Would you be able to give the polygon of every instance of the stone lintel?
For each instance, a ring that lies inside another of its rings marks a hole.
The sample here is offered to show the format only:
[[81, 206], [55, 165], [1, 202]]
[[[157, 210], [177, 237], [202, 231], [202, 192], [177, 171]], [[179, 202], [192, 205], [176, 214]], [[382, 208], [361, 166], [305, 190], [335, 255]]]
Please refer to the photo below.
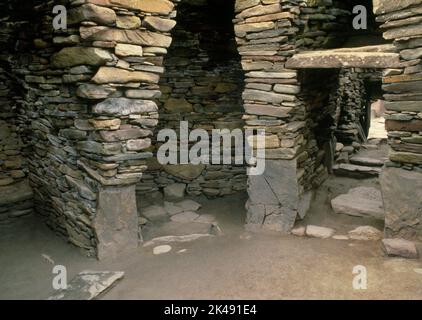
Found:
[[326, 50], [320, 51], [304, 52], [296, 54], [286, 62], [286, 68], [296, 69], [321, 68], [381, 68], [381, 69], [388, 68], [398, 68], [400, 64], [399, 54], [388, 52], [359, 52], [335, 50]]

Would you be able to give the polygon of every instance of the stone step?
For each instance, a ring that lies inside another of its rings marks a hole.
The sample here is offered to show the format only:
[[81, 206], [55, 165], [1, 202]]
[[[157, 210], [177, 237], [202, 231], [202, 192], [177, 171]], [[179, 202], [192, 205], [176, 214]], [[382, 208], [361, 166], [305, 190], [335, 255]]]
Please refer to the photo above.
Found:
[[385, 220], [385, 214], [383, 206], [382, 196], [380, 191], [374, 188], [368, 187], [360, 187], [349, 190], [348, 194], [343, 194], [331, 200], [331, 204], [333, 209], [335, 213], [340, 214], [344, 214], [359, 217], [370, 217], [375, 218], [381, 220]]
[[352, 164], [341, 164], [333, 166], [333, 171], [335, 175], [340, 176], [348, 177], [352, 178], [363, 179], [369, 178], [378, 177], [382, 170], [380, 167], [376, 167], [364, 166]]
[[350, 158], [350, 163], [356, 165], [370, 167], [381, 167], [383, 166], [385, 161], [380, 159], [376, 159], [372, 158], [355, 156], [355, 157]]

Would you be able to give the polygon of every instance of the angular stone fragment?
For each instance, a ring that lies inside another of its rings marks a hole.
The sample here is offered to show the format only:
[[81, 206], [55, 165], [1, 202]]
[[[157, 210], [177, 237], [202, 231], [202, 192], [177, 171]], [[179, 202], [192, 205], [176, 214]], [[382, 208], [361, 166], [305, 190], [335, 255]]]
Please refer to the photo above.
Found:
[[68, 24], [71, 25], [77, 24], [84, 21], [90, 21], [95, 22], [101, 25], [113, 25], [116, 21], [116, 14], [114, 10], [104, 7], [99, 6], [92, 4], [86, 4], [81, 6], [74, 8], [68, 11]]
[[157, 112], [158, 108], [155, 102], [148, 100], [139, 100], [124, 98], [109, 98], [98, 104], [93, 107], [93, 112], [97, 114], [111, 115], [126, 116], [133, 114], [140, 114], [150, 112]]
[[103, 293], [110, 289], [116, 282], [124, 277], [124, 272], [98, 271], [83, 271], [76, 276], [68, 285], [67, 289], [60, 290], [48, 298], [48, 300], [92, 300], [98, 297]]
[[89, 47], [67, 47], [55, 54], [51, 58], [51, 66], [55, 68], [64, 68], [71, 67], [79, 65], [92, 65], [96, 66], [105, 64], [105, 63], [113, 60], [111, 54], [107, 51], [102, 49]]
[[395, 238], [397, 239], [384, 239], [382, 240], [383, 248], [387, 255], [390, 256], [395, 256], [412, 259], [417, 259], [419, 255], [416, 246], [413, 242], [405, 240], [406, 239]]

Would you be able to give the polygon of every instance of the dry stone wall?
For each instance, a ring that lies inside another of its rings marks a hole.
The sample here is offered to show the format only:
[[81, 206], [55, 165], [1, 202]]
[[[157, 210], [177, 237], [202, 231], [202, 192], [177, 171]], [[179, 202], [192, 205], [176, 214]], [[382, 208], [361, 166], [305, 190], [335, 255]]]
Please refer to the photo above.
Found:
[[386, 234], [390, 237], [395, 236], [422, 240], [422, 199], [419, 193], [422, 176], [422, 97], [421, 93], [422, 83], [421, 79], [422, 73], [422, 2], [418, 0], [401, 1], [377, 1], [375, 9], [378, 21], [383, 23], [381, 27], [384, 31], [384, 38], [393, 42], [401, 56], [401, 68], [387, 70], [384, 75], [383, 82], [384, 97], [386, 101], [386, 127], [391, 148], [390, 155], [390, 161], [384, 171], [381, 179], [386, 213]]
[[[24, 23], [15, 17], [10, 17], [3, 18], [0, 24], [0, 44], [2, 51], [0, 54], [0, 162], [0, 224], [12, 222], [16, 218], [33, 213], [33, 195], [27, 179], [28, 173], [28, 167], [26, 159], [27, 148], [23, 138], [24, 132], [22, 109], [23, 101], [22, 92], [20, 89], [19, 79], [13, 74], [10, 63], [10, 52], [14, 46], [15, 42], [16, 30]], [[9, 4], [6, 2], [0, 5], [0, 9], [3, 14], [7, 11]]]
[[[243, 74], [231, 59], [212, 65], [213, 53], [187, 24], [181, 24], [174, 32], [177, 0], [83, 0], [46, 2], [34, 0], [27, 21], [12, 24], [13, 46], [2, 48], [0, 98], [6, 107], [0, 112], [1, 183], [14, 186], [25, 181], [26, 174], [33, 189], [35, 210], [46, 218], [52, 228], [89, 254], [107, 258], [124, 249], [135, 248], [142, 237], [139, 233], [135, 189], [143, 193], [177, 182], [185, 183], [189, 194], [215, 196], [242, 190], [245, 181], [244, 167], [198, 166], [194, 168], [181, 166], [162, 168], [151, 158], [158, 145], [154, 139], [157, 127], [175, 128], [181, 117], [189, 121], [193, 128], [241, 127], [266, 130], [266, 169], [264, 175], [248, 177], [247, 226], [249, 230], [268, 229], [283, 232], [290, 231], [296, 220], [304, 217], [312, 198], [312, 187], [319, 185], [327, 174], [327, 143], [332, 137], [327, 116], [337, 112], [339, 103], [349, 105], [349, 100], [336, 101], [336, 94], [355, 96], [362, 86], [358, 69], [327, 74], [327, 83], [332, 90], [319, 96], [315, 88], [295, 70], [285, 68], [286, 60], [301, 50], [337, 46], [334, 35], [350, 18], [350, 7], [345, 8], [339, 1], [259, 0], [237, 0], [234, 6], [234, 33]], [[387, 40], [393, 40], [402, 57], [402, 68], [387, 71], [384, 78], [388, 113], [387, 127], [392, 148], [390, 162], [383, 178], [383, 189], [387, 213], [386, 234], [413, 237], [420, 237], [420, 197], [409, 198], [394, 181], [400, 180], [417, 189], [422, 165], [420, 92], [421, 0], [378, 1], [375, 10]], [[63, 31], [52, 30], [53, 4], [64, 4], [69, 10], [69, 27]], [[17, 202], [18, 212], [30, 209], [30, 189], [25, 199]], [[0, 201], [0, 220], [6, 220], [4, 206]], [[343, 135], [351, 128], [339, 127], [336, 134]], [[346, 114], [355, 120], [359, 116], [346, 110]], [[10, 0], [7, 10], [18, 9]], [[146, 168], [150, 170], [139, 185]]]
[[[244, 79], [236, 46], [232, 22], [234, 1], [195, 1], [183, 0], [177, 7], [177, 25], [172, 31], [172, 44], [164, 61], [165, 71], [160, 80], [161, 97], [157, 97], [160, 116], [158, 129], [172, 129], [178, 132], [180, 128], [180, 121], [188, 121], [190, 130], [203, 128], [211, 134], [212, 129], [242, 129], [244, 124], [242, 120], [243, 108], [241, 96], [244, 84]], [[186, 184], [186, 194], [197, 196], [203, 194], [209, 197], [228, 195], [246, 189], [246, 169], [244, 165], [168, 165], [162, 166], [152, 159], [148, 170], [137, 188], [139, 193], [149, 197], [148, 193], [160, 190], [169, 185], [176, 183]], [[155, 150], [159, 148], [161, 144], [154, 141]]]
[[[174, 4], [166, 0], [143, 1], [137, 2], [121, 0], [80, 0], [34, 5], [32, 13], [33, 20], [18, 32], [26, 34], [28, 46], [12, 55], [12, 71], [23, 83], [26, 94], [23, 113], [26, 118], [26, 125], [31, 132], [27, 137], [32, 150], [28, 155], [29, 175], [35, 196], [35, 207], [38, 213], [44, 215], [53, 229], [89, 254], [101, 258], [112, 255], [124, 249], [135, 248], [139, 242], [135, 187], [146, 167], [146, 159], [152, 156], [150, 149], [152, 132], [158, 122], [158, 107], [152, 96], [158, 89], [159, 78], [163, 71], [163, 57], [171, 43], [169, 32], [174, 25]], [[68, 8], [68, 28], [64, 30], [53, 30], [52, 5], [62, 3]]]

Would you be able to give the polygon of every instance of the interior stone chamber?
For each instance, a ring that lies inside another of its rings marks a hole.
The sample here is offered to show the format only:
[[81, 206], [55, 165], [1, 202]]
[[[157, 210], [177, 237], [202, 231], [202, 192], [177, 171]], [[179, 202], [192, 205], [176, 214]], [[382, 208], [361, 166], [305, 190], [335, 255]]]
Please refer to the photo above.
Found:
[[[102, 259], [126, 250], [134, 250], [143, 239], [138, 227], [137, 195], [149, 197], [174, 183], [184, 184], [186, 195], [217, 197], [248, 190], [246, 229], [254, 231], [265, 229], [286, 233], [305, 215], [311, 203], [314, 191], [331, 173], [336, 142], [352, 145], [368, 130], [367, 112], [370, 102], [380, 97], [382, 88], [386, 102], [390, 152], [390, 161], [386, 163], [380, 180], [386, 213], [385, 236], [422, 240], [421, 210], [422, 156], [421, 70], [422, 24], [416, 17], [422, 13], [421, 0], [375, 1], [295, 0], [108, 0], [42, 1], [33, 0], [20, 3], [4, 0], [0, 6], [1, 43], [0, 66], [0, 223], [6, 223], [35, 211], [52, 229], [88, 254]], [[166, 128], [177, 129], [181, 120], [188, 121], [191, 129], [266, 129], [266, 170], [262, 176], [246, 176], [246, 165], [189, 165], [161, 166], [156, 159], [158, 129]], [[353, 7], [358, 4], [368, 7], [369, 23], [367, 31], [352, 29]], [[64, 5], [68, 10], [68, 29], [53, 30], [54, 5]], [[329, 50], [326, 60], [302, 60], [300, 53]]]

